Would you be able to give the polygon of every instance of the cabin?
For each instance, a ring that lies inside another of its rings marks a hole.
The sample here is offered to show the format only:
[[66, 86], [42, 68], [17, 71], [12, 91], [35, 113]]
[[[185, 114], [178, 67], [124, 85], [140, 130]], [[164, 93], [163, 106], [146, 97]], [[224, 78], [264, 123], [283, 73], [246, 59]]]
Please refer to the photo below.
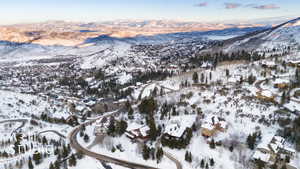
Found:
[[165, 125], [163, 137], [166, 139], [171, 140], [181, 140], [185, 139], [186, 133], [187, 135], [187, 130], [192, 127], [196, 120], [196, 115], [183, 115], [185, 116], [180, 116], [172, 117], [172, 119], [170, 119], [169, 123]]
[[282, 137], [271, 134], [267, 134], [269, 135], [264, 136], [262, 140], [258, 145], [252, 157], [253, 161], [259, 160], [263, 161], [266, 165], [271, 165], [275, 163], [278, 159], [282, 161], [283, 161], [288, 157], [290, 158], [290, 162], [285, 164], [290, 167], [288, 168], [295, 169], [293, 163], [296, 152], [295, 150], [287, 146], [286, 143], [285, 139]]
[[289, 85], [289, 80], [285, 79], [276, 79], [274, 83], [274, 87], [276, 88], [283, 89], [287, 88]]
[[97, 136], [102, 136], [107, 134], [109, 124], [109, 120], [106, 119], [108, 118], [100, 118], [102, 119], [98, 119], [96, 122], [94, 129], [94, 135]]
[[224, 120], [216, 116], [208, 116], [204, 121], [204, 122], [201, 127], [201, 132], [202, 136], [206, 137], [210, 137], [214, 135], [218, 132], [226, 132], [226, 131], [228, 127], [228, 123]]
[[179, 124], [171, 124], [167, 126], [166, 126], [165, 130], [164, 137], [168, 139], [173, 139], [178, 140], [182, 139], [186, 131], [187, 127], [185, 126], [183, 126]]
[[273, 102], [275, 98], [275, 96], [271, 91], [267, 90], [264, 90], [256, 92], [256, 97], [259, 99], [266, 101], [271, 101]]
[[129, 139], [134, 140], [138, 139], [139, 140], [144, 142], [148, 140], [149, 138], [149, 134], [150, 128], [146, 125], [142, 125], [134, 123], [131, 123], [127, 128], [125, 134]]
[[300, 68], [300, 60], [289, 60], [287, 64], [287, 65], [292, 67], [296, 67]]
[[263, 63], [261, 64], [263, 68], [274, 69], [276, 69], [277, 66], [275, 62], [273, 61], [263, 61], [265, 62], [261, 62]]

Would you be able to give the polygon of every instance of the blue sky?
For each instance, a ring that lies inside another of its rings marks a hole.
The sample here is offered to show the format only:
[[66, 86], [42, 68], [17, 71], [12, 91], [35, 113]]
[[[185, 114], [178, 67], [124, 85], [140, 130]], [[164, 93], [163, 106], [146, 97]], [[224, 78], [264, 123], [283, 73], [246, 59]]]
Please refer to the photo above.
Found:
[[273, 17], [293, 17], [300, 16], [300, 9], [299, 11], [300, 4], [300, 0], [0, 0], [0, 9], [1, 13], [0, 18], [0, 24], [7, 24], [33, 22], [38, 22], [50, 20], [84, 21], [86, 22], [121, 19], [159, 19], [182, 20], [190, 21], [215, 22], [249, 20]]

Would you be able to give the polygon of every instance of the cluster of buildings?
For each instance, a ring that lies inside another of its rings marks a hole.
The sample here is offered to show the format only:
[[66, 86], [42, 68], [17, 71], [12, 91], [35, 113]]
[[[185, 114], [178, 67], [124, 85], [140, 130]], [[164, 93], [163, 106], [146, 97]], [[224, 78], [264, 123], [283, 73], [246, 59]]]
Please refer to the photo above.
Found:
[[283, 165], [285, 164], [286, 165], [288, 169], [297, 169], [296, 165], [293, 163], [296, 161], [292, 160], [295, 158], [296, 152], [295, 150], [287, 146], [286, 141], [283, 137], [278, 136], [274, 135], [266, 135], [258, 145], [255, 152], [252, 157], [253, 161], [260, 160], [263, 162], [267, 165], [271, 165], [275, 163]]
[[149, 138], [149, 134], [150, 128], [146, 125], [139, 124], [135, 123], [131, 123], [133, 124], [130, 124], [126, 130], [125, 135], [129, 138], [133, 140], [136, 140], [137, 139], [141, 141], [145, 141]]
[[219, 132], [224, 132], [226, 131], [228, 127], [228, 123], [223, 119], [216, 116], [209, 116], [204, 119], [204, 122], [201, 127], [202, 128], [201, 132], [202, 136], [206, 137], [210, 137], [213, 136]]

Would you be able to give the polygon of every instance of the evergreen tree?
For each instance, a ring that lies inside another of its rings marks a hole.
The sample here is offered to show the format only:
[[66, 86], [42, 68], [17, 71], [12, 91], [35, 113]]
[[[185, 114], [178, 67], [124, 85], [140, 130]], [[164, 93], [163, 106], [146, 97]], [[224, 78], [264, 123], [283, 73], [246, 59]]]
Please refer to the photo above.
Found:
[[72, 154], [69, 160], [69, 166], [72, 167], [72, 166], [76, 166], [77, 163], [76, 158], [74, 154]]
[[203, 158], [200, 163], [200, 167], [203, 168], [204, 168], [205, 164]]
[[55, 169], [55, 168], [52, 162], [51, 162], [49, 166], [49, 169]]
[[163, 156], [163, 149], [160, 147], [159, 147], [156, 152], [156, 156], [157, 162], [158, 164], [160, 162]]
[[212, 139], [209, 145], [211, 149], [215, 149], [215, 143], [214, 139]]
[[230, 152], [234, 152], [233, 151], [234, 148], [232, 144], [229, 148]]
[[149, 131], [149, 135], [150, 139], [154, 141], [154, 139], [155, 141], [158, 135], [156, 134], [158, 134], [155, 121], [153, 117], [154, 116], [148, 116], [147, 121], [147, 125], [148, 125], [150, 129]]
[[157, 101], [152, 97], [148, 99], [144, 99], [138, 107], [140, 112], [142, 113], [149, 114], [153, 114], [154, 112], [157, 108]]
[[113, 136], [115, 132], [116, 128], [115, 130], [115, 120], [112, 118], [110, 118], [110, 120], [107, 133], [109, 134], [107, 135]]
[[144, 160], [148, 160], [150, 157], [150, 148], [146, 145], [143, 146], [143, 151], [142, 152], [143, 158]]
[[31, 157], [29, 157], [28, 164], [28, 169], [33, 169], [34, 167], [32, 162]]
[[215, 163], [213, 158], [211, 158], [210, 161], [210, 166], [214, 166]]
[[41, 160], [41, 154], [39, 152], [35, 152], [33, 155], [33, 159], [36, 165], [40, 164]]
[[196, 72], [194, 72], [192, 78], [194, 83], [198, 83], [199, 81], [198, 73]]

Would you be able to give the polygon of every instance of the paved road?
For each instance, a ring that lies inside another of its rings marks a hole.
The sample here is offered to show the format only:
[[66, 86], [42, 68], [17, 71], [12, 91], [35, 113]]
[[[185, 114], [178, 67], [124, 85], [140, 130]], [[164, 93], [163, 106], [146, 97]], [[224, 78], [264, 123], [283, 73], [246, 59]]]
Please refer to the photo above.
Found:
[[[69, 135], [70, 144], [72, 147], [73, 148], [79, 152], [81, 152], [86, 155], [90, 157], [94, 158], [98, 160], [110, 163], [113, 163], [124, 167], [138, 169], [159, 169], [157, 168], [145, 165], [122, 160], [104, 155], [98, 154], [87, 149], [83, 147], [79, 144], [77, 139], [77, 135], [80, 131], [81, 127], [82, 127], [85, 125], [90, 125], [95, 122], [96, 122], [97, 119], [87, 122], [82, 124], [74, 128]], [[98, 119], [100, 119], [104, 117], [109, 117], [119, 112], [117, 112], [106, 115], [103, 115], [103, 116]]]
[[165, 151], [163, 151], [165, 156], [175, 163], [177, 168], [178, 169], [183, 169], [182, 166], [183, 165], [179, 162], [181, 161], [179, 161], [169, 153]]

